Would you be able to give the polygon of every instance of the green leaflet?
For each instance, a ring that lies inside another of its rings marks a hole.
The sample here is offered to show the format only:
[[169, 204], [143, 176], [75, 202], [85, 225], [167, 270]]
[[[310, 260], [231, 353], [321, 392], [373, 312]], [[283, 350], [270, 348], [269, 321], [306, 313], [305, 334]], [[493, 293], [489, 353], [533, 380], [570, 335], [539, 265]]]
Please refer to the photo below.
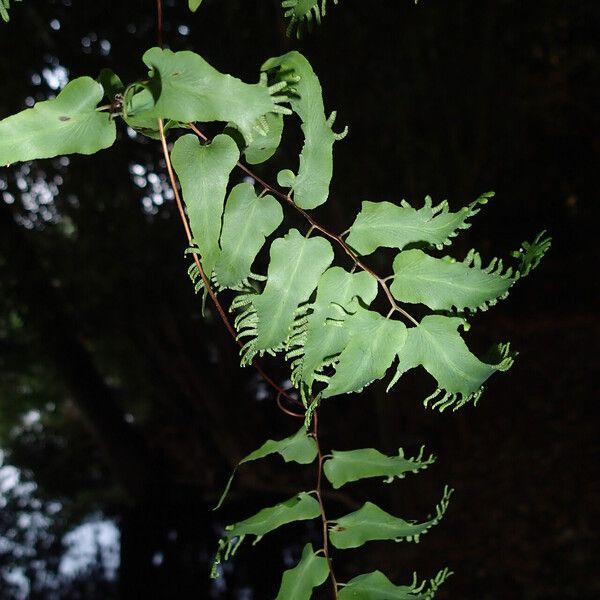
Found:
[[282, 349], [294, 319], [295, 312], [299, 304], [307, 301], [316, 287], [321, 275], [333, 260], [333, 251], [330, 243], [322, 237], [305, 238], [295, 229], [291, 229], [284, 237], [274, 240], [271, 246], [267, 283], [261, 294], [244, 294], [237, 297], [232, 304], [232, 310], [243, 308], [242, 312], [236, 317], [234, 324], [239, 333], [239, 338], [250, 337], [249, 341], [242, 348], [242, 365], [249, 364], [257, 353], [272, 352]]
[[405, 458], [403, 451], [400, 447], [398, 456], [387, 456], [372, 448], [359, 449], [348, 451], [332, 451], [332, 457], [324, 462], [324, 474], [336, 490], [347, 483], [366, 478], [385, 476], [385, 483], [391, 483], [395, 477], [402, 479], [407, 472], [416, 473], [432, 464], [435, 460], [433, 454], [423, 460], [424, 446], [415, 458]]
[[421, 303], [435, 310], [450, 310], [454, 308], [460, 311], [467, 308], [473, 311], [478, 309], [485, 310], [507, 296], [510, 288], [518, 279], [526, 275], [539, 264], [541, 259], [550, 247], [551, 240], [541, 232], [532, 243], [524, 242], [519, 250], [511, 253], [514, 258], [520, 259], [520, 264], [515, 273], [510, 267], [503, 273], [503, 261], [494, 258], [487, 267], [482, 268], [480, 255], [472, 248], [463, 262], [457, 262], [452, 257], [434, 258], [417, 249], [407, 250], [399, 253], [393, 262], [394, 278], [390, 290], [397, 300], [412, 303]]
[[311, 544], [307, 544], [304, 548], [300, 561], [296, 566], [284, 572], [280, 589], [275, 600], [310, 600], [312, 596], [312, 590], [324, 583], [329, 574], [329, 569], [326, 558], [316, 555]]
[[329, 187], [333, 172], [333, 144], [337, 139], [341, 139], [345, 134], [334, 134], [332, 128], [335, 117], [335, 112], [326, 120], [321, 87], [318, 79], [305, 57], [295, 50], [280, 57], [271, 59], [264, 63], [261, 69], [264, 72], [274, 71], [275, 80], [279, 82], [295, 81], [289, 100], [293, 111], [300, 117], [305, 141], [300, 157], [299, 170], [297, 176], [290, 170], [281, 171], [278, 176], [278, 182], [284, 187], [292, 187], [294, 202], [303, 209], [312, 209], [324, 203], [328, 199]]
[[171, 155], [173, 165], [180, 181], [193, 236], [202, 258], [202, 263], [206, 276], [210, 278], [214, 267], [220, 253], [219, 243], [223, 205], [230, 173], [239, 159], [239, 151], [234, 141], [227, 135], [217, 135], [210, 144], [202, 145], [196, 136], [189, 134], [181, 137], [175, 143]]
[[202, 3], [202, 0], [189, 0], [189, 8], [192, 12], [196, 12]]
[[220, 540], [218, 550], [214, 560], [211, 575], [214, 579], [217, 575], [216, 567], [222, 559], [227, 560], [234, 555], [237, 549], [247, 535], [256, 535], [255, 544], [266, 534], [284, 525], [292, 522], [317, 518], [320, 514], [320, 507], [318, 501], [308, 493], [302, 492], [287, 500], [272, 507], [263, 509], [250, 518], [226, 527], [225, 537]]
[[218, 509], [222, 504], [229, 490], [238, 467], [242, 464], [263, 458], [272, 454], [277, 453], [281, 455], [285, 462], [296, 462], [300, 464], [309, 464], [313, 462], [317, 455], [317, 448], [316, 443], [313, 437], [308, 435], [304, 427], [301, 427], [297, 433], [281, 440], [268, 440], [259, 448], [251, 453], [241, 460], [230, 477], [227, 483], [224, 491], [214, 510]]
[[283, 119], [283, 115], [270, 112], [263, 116], [267, 126], [265, 135], [257, 136], [248, 144], [244, 151], [244, 155], [248, 163], [253, 165], [263, 163], [274, 155], [281, 142], [284, 124]]
[[350, 312], [357, 308], [357, 297], [366, 305], [370, 305], [377, 295], [377, 281], [366, 272], [352, 274], [339, 267], [330, 267], [321, 277], [318, 284], [315, 302], [307, 305], [298, 311], [287, 344], [287, 359], [292, 359], [291, 365], [292, 371], [291, 379], [293, 384], [309, 392], [315, 379], [324, 366], [331, 364], [347, 344], [350, 334], [349, 328], [333, 326], [330, 321], [340, 319], [339, 306]]
[[[319, 25], [321, 22], [321, 18], [326, 15], [326, 10], [327, 0], [321, 0], [319, 5], [319, 0], [283, 0], [281, 4], [285, 10], [284, 17], [289, 18], [289, 22], [287, 30], [288, 37], [295, 32], [298, 38], [300, 38], [304, 24], [309, 30], [312, 28], [313, 18]], [[333, 0], [334, 4], [338, 5], [338, 0]]]
[[378, 313], [359, 306], [355, 312], [338, 322], [340, 327], [347, 328], [351, 335], [348, 343], [341, 353], [335, 367], [335, 373], [329, 378], [325, 378], [329, 383], [321, 395], [325, 398], [345, 393], [358, 392], [375, 380], [383, 377], [395, 358], [405, 344], [407, 333], [406, 327], [403, 323], [385, 318]]
[[362, 202], [362, 208], [350, 230], [347, 242], [359, 255], [368, 255], [380, 247], [387, 247], [401, 249], [410, 243], [423, 242], [434, 245], [439, 249], [451, 243], [451, 238], [455, 237], [460, 230], [470, 227], [466, 220], [480, 211], [479, 206], [487, 203], [494, 193], [490, 192], [482, 195], [475, 201], [456, 212], [450, 212], [447, 200], [433, 207], [431, 198], [427, 196], [423, 207], [417, 210], [403, 200], [400, 206], [387, 202]]
[[509, 289], [516, 280], [510, 268], [503, 273], [503, 263], [494, 258], [485, 269], [481, 267], [481, 258], [474, 250], [470, 251], [464, 262], [456, 262], [452, 257], [434, 258], [417, 249], [399, 252], [393, 263], [394, 280], [389, 289], [395, 298], [403, 302], [421, 303], [435, 310], [450, 310], [454, 308], [460, 311], [466, 308], [486, 310], [489, 306], [506, 297]]
[[[10, 8], [10, 0], [0, 0], [0, 17], [4, 20], [2, 21], [8, 22], [10, 19], [8, 11]], [[20, 2], [22, 0], [15, 0]]]
[[97, 111], [96, 107], [103, 96], [103, 87], [89, 77], [82, 77], [69, 82], [55, 99], [36, 103], [34, 107], [8, 117], [0, 121], [0, 165], [6, 165], [17, 162], [36, 159], [50, 158], [59, 155], [76, 153], [89, 155], [109, 147], [115, 142], [116, 128], [108, 113]]
[[366, 502], [361, 508], [332, 522], [334, 524], [329, 531], [329, 536], [332, 544], [339, 549], [346, 549], [359, 547], [369, 541], [381, 540], [408, 541], [419, 542], [420, 537], [441, 520], [447, 508], [452, 491], [446, 486], [441, 502], [436, 507], [436, 515], [425, 522], [419, 523], [413, 521], [409, 522], [391, 515], [370, 502]]
[[223, 219], [223, 226], [220, 242], [221, 250], [214, 271], [214, 278], [220, 288], [230, 288], [237, 289], [246, 284], [246, 280], [251, 274], [251, 267], [253, 262], [268, 236], [280, 225], [283, 219], [283, 212], [279, 203], [270, 195], [259, 198], [256, 194], [253, 186], [247, 183], [240, 183], [232, 189], [226, 201]]
[[[232, 122], [242, 133], [247, 142], [251, 141], [257, 133], [262, 135], [266, 133], [261, 117], [269, 112], [289, 114], [290, 110], [279, 105], [288, 99], [284, 96], [275, 94], [283, 89], [284, 83], [269, 87], [259, 84], [247, 84], [229, 75], [220, 73], [200, 56], [190, 51], [174, 52], [156, 47], [149, 49], [142, 58], [150, 70], [150, 80], [144, 89], [138, 95], [142, 98], [138, 103], [144, 105], [145, 111], [138, 109], [146, 119], [154, 119], [163, 118], [185, 123], [197, 121], [204, 122], [217, 121]], [[152, 107], [148, 97], [149, 93], [154, 101]], [[133, 98], [131, 102], [135, 106], [136, 102]]]
[[437, 590], [452, 573], [447, 568], [438, 573], [436, 577], [430, 580], [428, 588], [423, 581], [419, 586], [415, 574], [411, 586], [395, 586], [384, 574], [379, 571], [361, 575], [354, 578], [343, 587], [338, 596], [338, 600], [432, 600]]
[[241, 461], [240, 464], [263, 458], [274, 453], [279, 453], [286, 462], [296, 462], [300, 464], [309, 464], [313, 462], [317, 455], [317, 448], [316, 443], [313, 437], [308, 435], [303, 427], [293, 435], [278, 441], [273, 440], [269, 440], [263, 444], [260, 448], [250, 454]]
[[542, 231], [538, 235], [533, 242], [523, 242], [520, 249], [511, 253], [511, 256], [520, 260], [520, 264], [518, 268], [518, 273], [520, 277], [526, 276], [534, 269], [538, 266], [541, 260], [549, 249], [551, 245], [551, 238], [545, 236], [546, 232]]
[[406, 371], [421, 365], [436, 379], [438, 387], [425, 401], [425, 406], [434, 399], [433, 407], [442, 410], [453, 404], [455, 410], [471, 400], [476, 403], [483, 390], [482, 384], [495, 372], [508, 370], [513, 365], [515, 353], [510, 352], [509, 344], [497, 346], [490, 359], [490, 363], [481, 361], [471, 353], [457, 330], [461, 325], [465, 326], [465, 321], [458, 317], [450, 317], [438, 315], [430, 315], [423, 318], [418, 327], [409, 328], [406, 343], [398, 354], [399, 362], [396, 374], [388, 386], [388, 391]]

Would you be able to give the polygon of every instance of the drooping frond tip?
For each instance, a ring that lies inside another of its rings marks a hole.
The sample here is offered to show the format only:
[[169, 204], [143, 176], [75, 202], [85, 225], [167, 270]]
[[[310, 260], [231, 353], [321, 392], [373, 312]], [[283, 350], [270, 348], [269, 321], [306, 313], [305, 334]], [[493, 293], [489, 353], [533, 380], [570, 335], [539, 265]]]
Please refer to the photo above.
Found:
[[[281, 4], [284, 11], [284, 17], [289, 19], [288, 27], [286, 32], [289, 37], [295, 33], [297, 38], [300, 38], [304, 30], [312, 31], [313, 23], [321, 24], [321, 19], [326, 16], [327, 0], [283, 0]], [[333, 0], [334, 4], [338, 5], [338, 0]]]
[[520, 249], [510, 255], [520, 260], [520, 264], [517, 270], [519, 277], [527, 276], [531, 271], [537, 267], [544, 256], [551, 246], [551, 238], [546, 235], [545, 230], [538, 234], [538, 235], [531, 243], [527, 242], [523, 242]]
[[[8, 11], [10, 8], [10, 0], [0, 0], [0, 17], [1, 17], [3, 21], [8, 22], [10, 19]], [[20, 2], [22, 0], [15, 0]]]

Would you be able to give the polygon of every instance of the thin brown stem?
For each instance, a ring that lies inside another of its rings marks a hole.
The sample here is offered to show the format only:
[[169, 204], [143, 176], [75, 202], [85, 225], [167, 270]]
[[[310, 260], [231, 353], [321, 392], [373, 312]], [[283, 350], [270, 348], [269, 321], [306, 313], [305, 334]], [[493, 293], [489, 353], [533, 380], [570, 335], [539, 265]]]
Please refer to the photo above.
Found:
[[[164, 130], [163, 119], [158, 119], [158, 125], [163, 154], [170, 182], [175, 198], [180, 218], [184, 227], [186, 236], [189, 244], [192, 244], [192, 234], [185, 211], [170, 158]], [[229, 320], [225, 311], [211, 286], [200, 261], [197, 254], [193, 253], [193, 258], [201, 278], [209, 296], [214, 304], [221, 319], [229, 333], [240, 347], [241, 345], [234, 328]], [[254, 360], [252, 364], [263, 380], [275, 390], [279, 396], [285, 397], [288, 401], [301, 405], [300, 401], [289, 394], [270, 377], [265, 372]], [[284, 412], [290, 412], [283, 409], [279, 403], [278, 403]]]
[[[326, 237], [338, 244], [354, 263], [354, 264], [373, 277], [381, 288], [386, 296], [393, 312], [397, 312], [401, 314], [415, 325], [419, 325], [418, 321], [409, 313], [397, 304], [388, 286], [385, 278], [379, 275], [362, 261], [346, 243], [341, 235], [334, 233], [316, 221], [308, 212], [296, 205], [292, 198], [266, 182], [259, 177], [246, 166], [242, 163], [238, 161], [237, 166], [265, 189], [269, 191], [288, 204], [303, 216], [311, 226], [311, 232], [313, 228], [319, 231]], [[191, 122], [189, 126], [204, 142], [209, 141], [209, 138], [204, 134]]]
[[318, 434], [318, 408], [313, 411], [313, 435], [317, 448], [318, 459], [317, 468], [317, 483], [315, 492], [319, 504], [322, 524], [323, 546], [323, 553], [328, 565], [330, 578], [333, 590], [333, 599], [337, 600], [337, 591], [338, 587], [329, 550], [328, 535], [328, 522], [323, 501], [321, 488], [323, 468], [324, 457], [321, 450]]
[[156, 0], [157, 14], [157, 42], [158, 46], [162, 48], [163, 44], [163, 19], [162, 0]]

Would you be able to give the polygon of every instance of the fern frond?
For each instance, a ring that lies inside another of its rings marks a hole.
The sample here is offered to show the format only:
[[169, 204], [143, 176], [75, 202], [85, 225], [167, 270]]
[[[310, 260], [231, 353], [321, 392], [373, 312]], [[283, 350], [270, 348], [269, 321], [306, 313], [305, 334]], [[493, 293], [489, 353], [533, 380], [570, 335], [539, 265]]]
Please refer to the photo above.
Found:
[[246, 337], [250, 338], [241, 349], [242, 364], [249, 364], [256, 354], [273, 353], [283, 349], [299, 307], [304, 310], [303, 303], [307, 302], [316, 287], [321, 275], [333, 260], [333, 251], [329, 242], [321, 237], [306, 238], [293, 228], [282, 238], [276, 239], [271, 246], [267, 283], [261, 293], [242, 294], [234, 300], [230, 310], [243, 308], [243, 312], [235, 318], [234, 325], [239, 333], [238, 338]]
[[239, 159], [239, 149], [231, 137], [221, 134], [216, 136], [211, 143], [202, 145], [195, 135], [188, 134], [179, 138], [174, 145], [171, 156], [173, 166], [179, 178], [193, 236], [202, 264], [203, 270], [208, 278], [212, 278], [213, 270], [221, 252], [219, 244], [223, 211], [229, 176]]
[[360, 598], [366, 598], [379, 599], [388, 598], [396, 600], [433, 600], [438, 589], [452, 574], [448, 569], [444, 569], [428, 582], [424, 581], [419, 585], [416, 573], [413, 574], [413, 582], [407, 586], [395, 586], [381, 571], [376, 571], [355, 577], [346, 584], [342, 584], [342, 589], [339, 594], [339, 600], [350, 600]]
[[279, 226], [283, 219], [283, 212], [279, 203], [270, 195], [258, 197], [253, 186], [247, 183], [240, 183], [232, 189], [227, 199], [224, 212], [219, 255], [214, 268], [214, 279], [218, 289], [243, 289], [245, 284], [252, 275], [251, 266], [268, 236]]
[[481, 206], [487, 203], [494, 193], [489, 191], [456, 212], [450, 212], [447, 200], [434, 206], [431, 197], [426, 196], [423, 208], [416, 209], [403, 199], [399, 206], [388, 202], [363, 202], [361, 211], [350, 229], [347, 242], [359, 255], [368, 255], [380, 247], [396, 248], [402, 250], [407, 244], [422, 242], [433, 245], [438, 249], [450, 244], [460, 231], [470, 227], [469, 219], [479, 212]]
[[364, 272], [352, 274], [339, 267], [332, 267], [323, 274], [318, 283], [316, 297], [314, 303], [303, 306], [301, 310], [297, 311], [286, 344], [286, 359], [291, 361], [291, 381], [298, 388], [306, 387], [309, 394], [316, 375], [347, 346], [350, 329], [330, 326], [328, 322], [339, 317], [339, 306], [343, 307], [351, 312], [357, 306], [358, 298], [367, 306], [373, 302], [377, 293], [377, 283], [370, 275]]
[[532, 243], [523, 242], [520, 249], [511, 254], [512, 257], [519, 259], [520, 263], [517, 272], [519, 277], [525, 277], [534, 269], [538, 266], [541, 260], [550, 248], [552, 239], [547, 236], [545, 231], [541, 231]]
[[368, 541], [383, 540], [405, 541], [418, 543], [421, 537], [441, 521], [447, 509], [453, 491], [446, 486], [441, 500], [436, 507], [435, 515], [431, 515], [426, 522], [419, 523], [395, 517], [370, 502], [366, 502], [359, 510], [332, 521], [329, 533], [331, 542], [337, 549], [346, 549], [359, 547]]
[[516, 354], [510, 350], [509, 344], [501, 344], [493, 348], [484, 362], [472, 354], [458, 332], [458, 327], [466, 325], [462, 318], [437, 315], [430, 315], [423, 318], [418, 326], [409, 328], [406, 342], [398, 355], [399, 362], [396, 373], [388, 386], [388, 391], [405, 372], [418, 366], [423, 366], [427, 372], [435, 378], [438, 384], [435, 390], [424, 402], [427, 407], [430, 403], [441, 411], [450, 406], [455, 410], [470, 402], [476, 403], [483, 392], [483, 384], [494, 372], [507, 370], [512, 366]]
[[[295, 34], [299, 39], [305, 29], [312, 30], [313, 21], [320, 25], [322, 17], [326, 17], [327, 0], [283, 0], [281, 4], [285, 11], [283, 16], [289, 19], [288, 27], [286, 32], [288, 36]], [[333, 0], [334, 5], [338, 5], [338, 0]]]
[[335, 113], [326, 119], [320, 82], [306, 58], [298, 52], [292, 51], [280, 57], [273, 58], [264, 63], [261, 69], [276, 81], [283, 81], [289, 84], [289, 102], [292, 109], [301, 119], [304, 143], [300, 157], [298, 174], [286, 168], [278, 174], [278, 183], [283, 187], [292, 187], [294, 202], [303, 209], [312, 209], [324, 203], [328, 199], [329, 187], [333, 172], [333, 145], [337, 139], [342, 139], [346, 133], [335, 134], [332, 129]]
[[[8, 12], [10, 8], [10, 0], [0, 0], [0, 17], [4, 22], [8, 22], [10, 19], [9, 12]], [[15, 0], [19, 2], [22, 0]]]

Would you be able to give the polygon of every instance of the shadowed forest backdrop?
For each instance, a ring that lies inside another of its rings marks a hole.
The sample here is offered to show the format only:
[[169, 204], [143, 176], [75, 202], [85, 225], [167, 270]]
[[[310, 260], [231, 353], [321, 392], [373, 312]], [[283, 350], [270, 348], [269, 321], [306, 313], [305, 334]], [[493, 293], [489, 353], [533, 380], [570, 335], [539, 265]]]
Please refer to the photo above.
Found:
[[[490, 314], [482, 313], [470, 342], [478, 350], [497, 340], [511, 340], [521, 355], [509, 373], [491, 379], [478, 406], [441, 414], [421, 408], [429, 387], [426, 378], [413, 375], [385, 396], [383, 385], [373, 385], [363, 395], [335, 399], [321, 408], [321, 436], [327, 447], [344, 449], [361, 443], [388, 452], [425, 445], [439, 460], [420, 478], [373, 489], [395, 513], [424, 515], [445, 482], [457, 489], [446, 517], [419, 545], [373, 545], [350, 556], [337, 553], [336, 568], [344, 577], [381, 567], [395, 580], [409, 580], [413, 569], [428, 577], [447, 564], [455, 573], [437, 597], [470, 600], [599, 598], [600, 578], [597, 571], [599, 502], [595, 367], [598, 353], [598, 196], [591, 174], [599, 163], [600, 5], [597, 1], [439, 0], [332, 3], [322, 27], [301, 41], [288, 39], [277, 0], [205, 0], [199, 13], [191, 15], [184, 0], [165, 2], [164, 40], [173, 50], [194, 49], [220, 70], [254, 82], [263, 59], [296, 47], [306, 54], [322, 82], [326, 106], [338, 109], [338, 123], [350, 125], [349, 138], [336, 145], [331, 201], [316, 212], [335, 232], [347, 229], [362, 200], [419, 201], [427, 194], [458, 208], [490, 188], [498, 195], [457, 242], [464, 253], [474, 245], [486, 256], [505, 254], [543, 227], [554, 237], [553, 248], [541, 267]], [[159, 146], [122, 128], [116, 146], [93, 157], [59, 158], [0, 169], [0, 598], [273, 598], [281, 571], [316, 532], [307, 527], [273, 533], [268, 544], [242, 548], [224, 583], [209, 583], [208, 566], [222, 525], [292, 494], [308, 470], [284, 468], [275, 460], [240, 470], [229, 504], [219, 513], [210, 512], [236, 462], [268, 437], [288, 436], [298, 426], [278, 410], [274, 397], [252, 369], [239, 370], [236, 347], [208, 305], [206, 321], [186, 273], [185, 239], [168, 186]], [[56, 94], [68, 79], [113, 67], [126, 82], [145, 76], [141, 54], [156, 42], [156, 15], [151, 1], [25, 0], [12, 6], [10, 24], [0, 24], [0, 118]], [[361, 497], [352, 490], [329, 498], [334, 513], [360, 505]], [[287, 167], [301, 144], [300, 133], [278, 156]], [[286, 365], [264, 360], [265, 369], [281, 382], [287, 377]], [[257, 171], [272, 182], [276, 171]]]

